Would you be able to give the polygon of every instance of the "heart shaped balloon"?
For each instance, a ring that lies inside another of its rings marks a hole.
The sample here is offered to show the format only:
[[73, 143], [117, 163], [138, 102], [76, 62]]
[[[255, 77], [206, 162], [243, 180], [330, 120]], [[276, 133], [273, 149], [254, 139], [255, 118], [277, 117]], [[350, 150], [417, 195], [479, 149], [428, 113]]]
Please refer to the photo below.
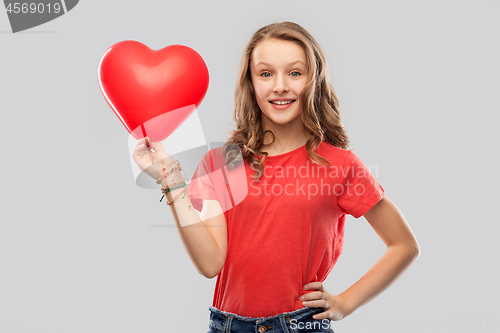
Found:
[[98, 71], [98, 78], [100, 87], [105, 99], [128, 131], [136, 140], [148, 136], [152, 142], [161, 142], [173, 133], [200, 105], [208, 89], [209, 75], [207, 67], [201, 56], [191, 48], [181, 45], [171, 45], [159, 50], [152, 50], [142, 43], [135, 41], [122, 41], [113, 45], [105, 52], [100, 61]]

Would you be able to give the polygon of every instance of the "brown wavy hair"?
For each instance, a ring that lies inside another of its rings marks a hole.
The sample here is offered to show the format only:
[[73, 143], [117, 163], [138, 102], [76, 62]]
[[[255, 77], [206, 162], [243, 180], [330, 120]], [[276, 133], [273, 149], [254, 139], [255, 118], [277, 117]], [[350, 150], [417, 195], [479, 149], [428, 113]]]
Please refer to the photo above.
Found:
[[[302, 92], [300, 103], [302, 107], [301, 117], [305, 126], [313, 136], [305, 143], [310, 158], [314, 163], [321, 164], [331, 167], [330, 162], [314, 151], [323, 140], [335, 146], [345, 149], [349, 146], [349, 139], [341, 122], [338, 99], [329, 78], [329, 69], [326, 57], [323, 51], [311, 34], [298, 24], [291, 22], [281, 22], [265, 26], [255, 32], [244, 51], [240, 66], [235, 93], [235, 105], [233, 118], [236, 124], [236, 129], [230, 132], [231, 136], [223, 147], [222, 152], [225, 156], [226, 163], [229, 167], [239, 164], [243, 158], [247, 159], [252, 167], [256, 172], [252, 177], [259, 182], [263, 169], [263, 163], [269, 153], [259, 150], [263, 147], [271, 146], [274, 142], [276, 137], [271, 130], [262, 131], [261, 111], [257, 103], [253, 86], [250, 69], [250, 61], [252, 52], [261, 41], [269, 39], [276, 39], [295, 42], [304, 49], [306, 56], [308, 82]], [[264, 136], [266, 132], [270, 132], [274, 138], [271, 143], [264, 145]], [[259, 155], [264, 157], [259, 159]]]

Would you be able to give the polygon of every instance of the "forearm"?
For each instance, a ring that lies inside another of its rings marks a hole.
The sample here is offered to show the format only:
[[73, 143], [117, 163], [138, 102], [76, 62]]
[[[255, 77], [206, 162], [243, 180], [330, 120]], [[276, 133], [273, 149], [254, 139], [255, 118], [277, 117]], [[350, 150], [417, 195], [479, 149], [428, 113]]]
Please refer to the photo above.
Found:
[[346, 290], [340, 294], [347, 302], [346, 316], [350, 314], [360, 307], [367, 303], [378, 295], [397, 279], [405, 270], [411, 266], [414, 261], [418, 258], [419, 252], [417, 247], [401, 245], [388, 246], [386, 251], [382, 256], [370, 269], [367, 273], [354, 284]]
[[166, 193], [166, 199], [169, 201], [175, 198], [174, 203], [169, 206], [173, 217], [176, 224], [179, 235], [186, 251], [198, 272], [202, 275], [208, 278], [212, 278], [217, 275], [221, 264], [221, 252], [216, 241], [206, 226], [193, 208], [188, 195], [185, 191], [184, 186]]

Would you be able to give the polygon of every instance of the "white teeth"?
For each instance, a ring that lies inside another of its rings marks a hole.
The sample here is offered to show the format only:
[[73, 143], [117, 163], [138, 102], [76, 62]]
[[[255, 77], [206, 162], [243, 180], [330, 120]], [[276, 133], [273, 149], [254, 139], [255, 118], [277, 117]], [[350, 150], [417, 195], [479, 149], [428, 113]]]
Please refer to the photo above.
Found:
[[290, 103], [294, 101], [290, 100], [288, 101], [271, 101], [271, 103], [279, 105], [289, 104]]

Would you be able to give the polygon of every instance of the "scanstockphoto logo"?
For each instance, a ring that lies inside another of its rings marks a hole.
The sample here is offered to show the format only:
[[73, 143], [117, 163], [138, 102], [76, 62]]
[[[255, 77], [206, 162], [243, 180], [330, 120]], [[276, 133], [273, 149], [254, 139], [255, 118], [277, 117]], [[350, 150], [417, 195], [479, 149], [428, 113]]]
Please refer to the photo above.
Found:
[[13, 33], [19, 32], [25, 30], [38, 26], [55, 19], [65, 14], [74, 8], [78, 4], [79, 0], [66, 0], [52, 1], [48, 0], [26, 1], [19, 1], [4, 0], [5, 7]]

